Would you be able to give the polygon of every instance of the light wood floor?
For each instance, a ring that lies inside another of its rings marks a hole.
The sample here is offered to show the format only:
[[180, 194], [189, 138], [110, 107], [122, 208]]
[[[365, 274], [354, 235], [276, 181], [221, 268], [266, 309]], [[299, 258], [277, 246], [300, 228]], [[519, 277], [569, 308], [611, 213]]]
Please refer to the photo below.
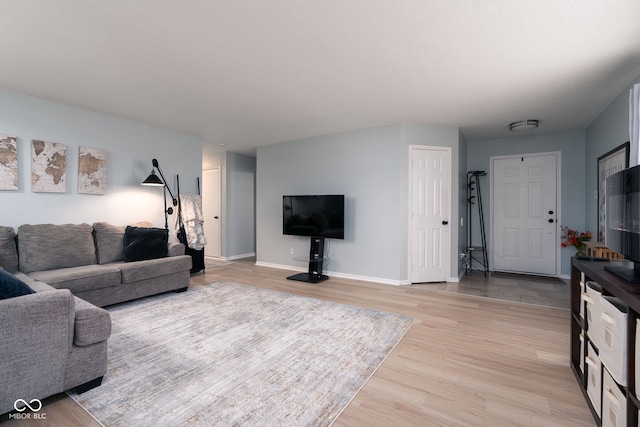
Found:
[[[236, 261], [229, 265], [207, 269], [205, 274], [192, 275], [191, 286], [198, 286], [218, 280], [226, 280], [364, 307], [412, 316], [417, 320], [391, 354], [336, 421], [335, 426], [593, 426], [594, 422], [569, 366], [569, 310], [452, 293], [421, 287], [383, 285], [366, 282], [335, 278], [316, 285], [286, 280], [287, 271], [256, 266], [251, 261]], [[10, 421], [5, 425], [34, 426], [93, 426], [98, 424], [73, 401], [63, 394], [47, 399], [41, 413], [46, 413], [46, 420], [26, 421]]]

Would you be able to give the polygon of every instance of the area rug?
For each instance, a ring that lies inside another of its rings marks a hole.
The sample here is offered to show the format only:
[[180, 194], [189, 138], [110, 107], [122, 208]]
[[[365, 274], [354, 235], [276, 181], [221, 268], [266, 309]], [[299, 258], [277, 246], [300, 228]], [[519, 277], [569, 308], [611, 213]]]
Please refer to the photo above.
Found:
[[191, 287], [184, 293], [170, 293], [110, 307], [113, 330], [108, 342], [108, 370], [102, 385], [83, 394], [71, 396], [105, 426], [268, 426], [330, 426], [385, 359], [413, 323], [412, 318], [234, 283], [220, 281], [208, 285]]

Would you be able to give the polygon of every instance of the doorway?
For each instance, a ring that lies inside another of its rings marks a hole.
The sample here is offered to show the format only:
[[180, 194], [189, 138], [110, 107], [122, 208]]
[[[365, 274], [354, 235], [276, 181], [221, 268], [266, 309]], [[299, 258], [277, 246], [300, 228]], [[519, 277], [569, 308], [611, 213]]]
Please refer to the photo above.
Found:
[[560, 181], [560, 151], [550, 153], [538, 153], [496, 157], [491, 157], [491, 225], [492, 263], [494, 271], [553, 276], [557, 276], [560, 269], [558, 234]]
[[409, 250], [410, 268], [410, 283], [445, 282], [449, 276], [450, 268], [450, 232], [451, 160], [451, 147], [410, 146], [410, 246]]
[[221, 172], [219, 167], [212, 169], [203, 171], [203, 180], [202, 203], [204, 222], [203, 226], [207, 242], [205, 246], [205, 256], [220, 258], [220, 236], [221, 220], [220, 216], [221, 184]]

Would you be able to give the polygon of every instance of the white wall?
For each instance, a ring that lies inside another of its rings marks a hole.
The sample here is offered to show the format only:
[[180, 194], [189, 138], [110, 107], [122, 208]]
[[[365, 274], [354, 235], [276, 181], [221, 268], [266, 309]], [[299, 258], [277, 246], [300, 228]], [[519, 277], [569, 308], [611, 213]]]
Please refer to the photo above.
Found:
[[629, 140], [629, 91], [635, 83], [640, 83], [640, 75], [613, 101], [587, 129], [586, 134], [586, 161], [587, 169], [585, 193], [585, 206], [586, 224], [589, 229], [596, 230], [598, 225], [597, 190], [597, 158]]
[[219, 167], [221, 171], [220, 220], [220, 254], [222, 259], [235, 259], [255, 255], [256, 250], [255, 219], [256, 158], [230, 152], [223, 152], [208, 155], [203, 166], [205, 170]]
[[228, 153], [226, 163], [226, 214], [227, 218], [226, 227], [226, 247], [225, 258], [232, 259], [255, 255], [256, 247], [255, 223], [256, 163], [256, 158], [234, 153]]
[[[466, 141], [461, 135], [458, 128], [454, 128], [420, 124], [402, 124], [402, 139], [404, 144], [408, 145], [442, 146], [451, 147], [452, 151], [451, 180], [451, 188], [452, 192], [449, 223], [451, 231], [450, 260], [450, 275], [452, 279], [459, 277], [462, 273], [463, 266], [459, 257], [459, 253], [464, 252], [466, 246], [461, 240], [464, 236], [466, 228], [466, 220], [461, 223], [460, 218], [466, 216]], [[465, 190], [460, 199], [461, 188]]]
[[[202, 142], [200, 138], [82, 109], [0, 90], [0, 133], [18, 137], [19, 191], [0, 191], [0, 198], [3, 209], [0, 218], [0, 225], [16, 227], [25, 223], [52, 223], [56, 224], [106, 221], [115, 224], [126, 224], [142, 220], [150, 221], [157, 226], [164, 227], [162, 190], [156, 187], [145, 187], [140, 185], [152, 169], [151, 160], [156, 157], [173, 190], [175, 186], [175, 176], [179, 174], [181, 189], [193, 188], [182, 193], [195, 192], [196, 177], [201, 176], [202, 152]], [[33, 138], [67, 145], [67, 193], [31, 193], [30, 175], [31, 171], [30, 145]], [[78, 152], [79, 145], [108, 150], [107, 193], [103, 195], [77, 194]]]
[[[468, 142], [467, 164], [468, 170], [483, 170], [488, 172], [487, 176], [480, 180], [487, 241], [491, 241], [490, 182], [490, 157], [505, 155], [560, 151], [562, 156], [561, 195], [561, 225], [567, 226], [581, 230], [585, 229], [584, 216], [584, 209], [585, 203], [584, 194], [586, 169], [585, 162], [585, 130], [559, 133], [522, 136], [517, 137]], [[561, 275], [570, 275], [570, 258], [575, 254], [575, 250], [562, 249]], [[471, 228], [474, 232], [474, 245], [480, 242], [479, 234], [475, 233], [478, 229], [477, 215]]]
[[[394, 284], [408, 283], [408, 215], [409, 145], [457, 146], [459, 134], [457, 129], [422, 125], [393, 125], [259, 147], [257, 155], [257, 187], [256, 210], [257, 264], [291, 268], [306, 269], [306, 263], [291, 260], [290, 249], [294, 249], [295, 255], [306, 255], [309, 250], [309, 238], [282, 235], [282, 196], [289, 194], [345, 194], [345, 240], [328, 239], [330, 261], [327, 270], [332, 274]], [[458, 161], [454, 161], [455, 181], [451, 188], [457, 188]], [[457, 274], [458, 264], [452, 259], [452, 270]], [[458, 150], [454, 147], [453, 158], [458, 159]]]
[[467, 171], [470, 169], [467, 167], [468, 147], [468, 143], [460, 131], [459, 133], [459, 144], [458, 173], [458, 196], [457, 201], [459, 208], [458, 216], [456, 218], [452, 217], [452, 222], [457, 218], [458, 223], [457, 226], [459, 232], [457, 244], [457, 252], [452, 255], [458, 262], [458, 275], [461, 276], [466, 273], [464, 264], [461, 259], [460, 254], [466, 253], [469, 221], [468, 212], [467, 189]]
[[[475, 141], [468, 143], [468, 170], [488, 170], [490, 156], [535, 152], [562, 151], [562, 224], [581, 230], [591, 230], [595, 237], [597, 230], [597, 158], [623, 143], [629, 140], [628, 124], [629, 120], [628, 90], [632, 87], [633, 82], [615, 99], [587, 129], [551, 134], [544, 134], [483, 141]], [[570, 275], [570, 259], [575, 253], [572, 247], [561, 250], [562, 262], [561, 273], [565, 276]], [[482, 188], [483, 194], [489, 195], [488, 179]], [[485, 209], [485, 221], [489, 221], [488, 200]], [[640, 82], [640, 75], [634, 82]]]
[[[220, 258], [226, 258], [227, 248], [227, 218], [226, 214], [227, 196], [226, 157], [227, 159], [227, 152], [221, 152], [203, 156], [203, 170], [210, 170], [216, 168], [220, 168], [220, 213], [219, 217], [220, 227]], [[203, 186], [202, 191], [205, 192], [210, 191], [209, 189]], [[204, 212], [205, 217], [208, 212]]]

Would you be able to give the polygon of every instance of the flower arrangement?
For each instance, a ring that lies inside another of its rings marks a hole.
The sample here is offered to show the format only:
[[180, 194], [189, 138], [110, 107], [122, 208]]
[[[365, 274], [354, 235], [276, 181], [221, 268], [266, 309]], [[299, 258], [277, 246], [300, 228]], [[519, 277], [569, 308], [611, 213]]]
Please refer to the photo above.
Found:
[[592, 237], [592, 233], [590, 231], [582, 232], [577, 231], [561, 225], [562, 235], [562, 240], [561, 246], [564, 248], [568, 246], [574, 246], [579, 254], [584, 254], [586, 247], [585, 241], [590, 241]]

